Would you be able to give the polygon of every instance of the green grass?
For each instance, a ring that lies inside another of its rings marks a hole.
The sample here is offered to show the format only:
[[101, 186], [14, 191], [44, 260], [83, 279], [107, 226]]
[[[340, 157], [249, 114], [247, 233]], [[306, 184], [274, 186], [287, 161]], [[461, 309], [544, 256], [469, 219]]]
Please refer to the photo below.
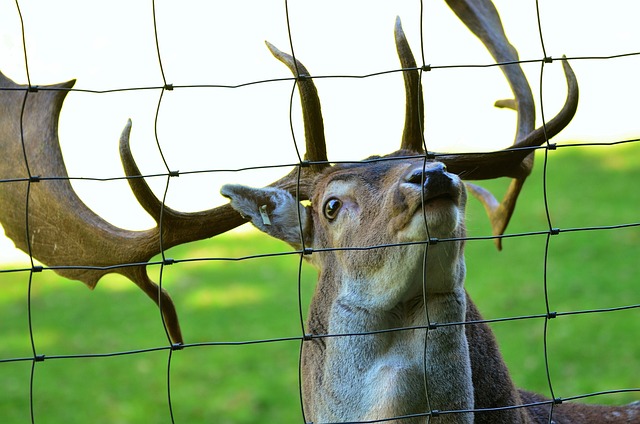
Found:
[[[300, 336], [301, 332], [298, 308], [298, 259], [296, 255], [234, 262], [204, 261], [178, 263], [163, 269], [163, 284], [174, 297], [186, 342], [237, 341]], [[301, 423], [298, 384], [299, 341], [279, 341], [265, 344], [191, 347], [173, 353], [170, 372], [172, 405], [176, 423]], [[61, 278], [49, 270], [33, 275], [31, 303], [36, 352], [49, 356], [117, 352], [163, 346], [168, 343], [156, 307], [134, 284], [116, 276], [107, 276], [92, 293], [80, 283]], [[33, 394], [35, 423], [170, 423], [167, 396], [167, 350], [105, 358], [49, 359], [35, 364]], [[640, 227], [599, 231], [562, 232], [550, 239], [546, 280], [550, 311], [562, 312], [640, 304]], [[640, 308], [625, 311], [560, 316], [548, 322], [548, 353], [550, 376], [556, 396], [566, 397], [598, 391], [640, 387]], [[640, 222], [640, 145], [609, 148], [560, 149], [549, 153], [548, 176], [549, 208], [553, 226], [564, 230], [578, 227]], [[545, 313], [544, 282], [545, 235], [507, 238], [502, 252], [497, 252], [491, 240], [476, 240], [467, 242], [468, 289], [487, 319]], [[517, 385], [549, 394], [543, 345], [544, 319], [492, 323]], [[30, 357], [32, 353], [28, 330], [27, 297], [29, 273], [0, 273], [0, 359]], [[288, 250], [287, 246], [260, 234], [235, 233], [173, 249], [167, 254], [174, 259], [241, 256]], [[29, 400], [31, 361], [0, 362], [0, 416], [3, 423], [30, 423]], [[542, 156], [526, 186], [509, 229], [510, 234], [548, 229], [542, 192]], [[468, 227], [471, 236], [489, 235], [488, 222], [480, 205], [471, 198], [468, 210]], [[305, 264], [302, 277], [304, 310], [313, 289], [316, 272]], [[601, 403], [624, 403], [640, 398], [637, 392], [596, 397], [589, 400]], [[494, 181], [483, 184], [501, 195], [507, 181]]]

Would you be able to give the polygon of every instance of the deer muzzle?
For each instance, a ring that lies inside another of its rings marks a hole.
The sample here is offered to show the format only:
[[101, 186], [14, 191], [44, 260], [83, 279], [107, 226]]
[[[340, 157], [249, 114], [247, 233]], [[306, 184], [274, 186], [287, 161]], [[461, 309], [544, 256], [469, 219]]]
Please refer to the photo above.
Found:
[[405, 183], [421, 191], [425, 205], [436, 202], [440, 200], [450, 202], [457, 206], [460, 204], [461, 192], [461, 184], [459, 178], [453, 174], [448, 173], [444, 164], [437, 162], [433, 163], [422, 164], [411, 169], [405, 177]]

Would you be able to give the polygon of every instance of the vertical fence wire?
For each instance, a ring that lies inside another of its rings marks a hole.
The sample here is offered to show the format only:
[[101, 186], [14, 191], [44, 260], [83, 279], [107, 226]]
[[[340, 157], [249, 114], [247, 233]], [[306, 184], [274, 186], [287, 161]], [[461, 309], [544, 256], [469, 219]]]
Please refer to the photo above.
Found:
[[[540, 45], [544, 59], [540, 63], [540, 74], [539, 99], [542, 121], [542, 127], [544, 132], [545, 144], [542, 180], [543, 188], [543, 199], [549, 232], [546, 237], [543, 264], [543, 280], [545, 304], [547, 314], [544, 319], [543, 336], [543, 344], [545, 367], [545, 371], [551, 399], [556, 399], [550, 373], [548, 349], [548, 327], [550, 315], [549, 306], [548, 279], [548, 267], [549, 245], [551, 240], [552, 228], [551, 216], [549, 208], [547, 185], [548, 153], [550, 144], [547, 133], [544, 109], [544, 73], [547, 56], [542, 28], [539, 0], [536, 0], [536, 16], [540, 41]], [[555, 403], [552, 403], [549, 411], [548, 424], [552, 424], [554, 408]]]
[[166, 370], [166, 387], [168, 411], [171, 423], [175, 423], [174, 410], [172, 399], [171, 373], [172, 369], [172, 362], [174, 351], [181, 348], [181, 346], [173, 344], [169, 332], [165, 319], [163, 311], [162, 295], [165, 266], [171, 263], [165, 256], [164, 235], [165, 233], [164, 228], [165, 222], [164, 218], [166, 201], [169, 190], [171, 178], [178, 173], [172, 171], [168, 164], [167, 160], [163, 151], [158, 134], [158, 122], [162, 103], [165, 91], [173, 88], [167, 81], [164, 69], [158, 34], [158, 26], [155, 0], [152, 0], [153, 29], [159, 69], [161, 74], [163, 84], [160, 93], [154, 119], [154, 134], [157, 147], [165, 167], [166, 173], [166, 182], [160, 206], [160, 216], [158, 220], [158, 226], [161, 260], [158, 285], [158, 304], [160, 316], [167, 340], [171, 348], [168, 351]]
[[25, 91], [20, 114], [20, 137], [24, 158], [24, 163], [28, 177], [27, 188], [25, 198], [25, 234], [31, 267], [28, 279], [27, 306], [29, 337], [33, 357], [31, 365], [29, 387], [29, 411], [31, 423], [35, 424], [34, 399], [34, 391], [36, 363], [43, 357], [38, 355], [33, 332], [33, 319], [32, 298], [33, 278], [35, 266], [32, 253], [29, 228], [29, 202], [32, 182], [38, 181], [32, 176], [26, 151], [24, 128], [24, 117], [27, 100], [32, 89], [28, 61], [27, 47], [24, 21], [18, 0], [15, 1], [16, 7], [20, 22], [25, 69], [29, 88]]
[[[28, 279], [27, 305], [28, 327], [32, 356], [28, 358], [0, 358], [0, 367], [5, 363], [20, 361], [31, 361], [29, 396], [30, 419], [32, 424], [38, 423], [35, 405], [37, 401], [34, 391], [36, 383], [36, 364], [45, 360], [54, 360], [133, 355], [155, 351], [167, 350], [166, 379], [166, 393], [168, 412], [171, 423], [177, 422], [172, 399], [172, 363], [173, 355], [186, 348], [205, 346], [212, 348], [219, 346], [299, 341], [298, 384], [302, 422], [307, 422], [303, 400], [302, 373], [302, 357], [305, 343], [317, 338], [369, 336], [377, 332], [354, 334], [308, 334], [304, 319], [302, 285], [302, 267], [304, 256], [308, 254], [316, 254], [309, 250], [304, 239], [303, 224], [299, 222], [302, 238], [302, 250], [291, 253], [299, 256], [299, 265], [297, 274], [298, 308], [301, 335], [264, 340], [251, 340], [243, 342], [214, 342], [173, 345], [162, 311], [160, 316], [169, 345], [155, 348], [103, 354], [81, 354], [46, 356], [38, 351], [34, 334], [32, 295], [34, 273], [52, 268], [36, 266], [30, 245], [30, 195], [32, 184], [38, 184], [43, 177], [57, 177], [32, 175], [25, 146], [24, 115], [30, 93], [38, 90], [31, 85], [25, 30], [25, 25], [18, 0], [15, 1], [21, 26], [25, 68], [29, 87], [25, 89], [20, 118], [20, 134], [24, 155], [24, 164], [27, 170], [25, 204], [25, 222], [28, 253], [31, 262]], [[613, 390], [576, 396], [563, 399], [556, 396], [550, 369], [548, 338], [549, 321], [561, 315], [608, 312], [619, 310], [640, 308], [638, 304], [595, 310], [556, 312], [551, 310], [548, 282], [548, 263], [552, 236], [559, 233], [560, 229], [554, 228], [548, 202], [547, 171], [549, 151], [558, 147], [549, 143], [545, 135], [544, 158], [542, 178], [544, 204], [548, 227], [547, 231], [510, 234], [501, 237], [523, 237], [543, 234], [546, 238], [543, 260], [543, 283], [545, 306], [545, 314], [502, 318], [480, 321], [487, 323], [526, 319], [543, 319], [543, 346], [546, 376], [551, 399], [540, 404], [549, 406], [549, 424], [553, 419], [554, 406], [565, 400], [578, 399], [603, 394], [629, 391], [640, 392], [640, 388]], [[172, 178], [180, 174], [171, 170], [161, 146], [158, 125], [161, 107], [165, 92], [180, 88], [167, 83], [161, 52], [155, 0], [151, 1], [155, 44], [162, 81], [154, 119], [154, 132], [157, 148], [165, 167], [166, 182], [160, 205], [160, 215], [158, 220], [161, 261], [153, 265], [159, 265], [158, 304], [162, 310], [163, 275], [166, 266], [188, 261], [165, 258], [164, 234], [163, 227], [166, 200]], [[294, 150], [298, 158], [297, 168], [298, 182], [295, 199], [300, 200], [300, 176], [307, 164], [301, 155], [294, 129], [294, 97], [300, 78], [294, 51], [295, 40], [291, 30], [289, 8], [289, 2], [284, 0], [288, 39], [295, 69], [289, 103], [289, 121]], [[429, 382], [426, 376], [427, 361], [426, 352], [429, 331], [435, 323], [429, 321], [429, 312], [424, 301], [427, 323], [419, 327], [393, 329], [388, 331], [423, 331], [425, 335], [425, 354], [423, 359], [425, 395], [427, 400], [427, 413], [365, 422], [381, 422], [420, 417], [429, 423], [434, 416], [429, 399]], [[541, 108], [543, 129], [546, 125], [544, 113], [543, 79], [545, 64], [553, 60], [547, 56], [543, 35], [539, 3], [535, 0], [541, 48], [544, 56], [540, 61], [540, 80], [539, 103]], [[420, 49], [421, 63], [418, 68], [420, 85], [426, 68], [423, 27], [424, 3], [420, 0]], [[640, 222], [603, 227], [565, 229], [561, 231], [585, 231], [621, 228], [640, 227]], [[424, 243], [423, 267], [424, 271], [423, 292], [427, 291], [426, 269], [431, 238], [429, 235]], [[488, 236], [453, 240], [438, 240], [438, 243], [455, 242], [477, 239], [490, 239], [496, 237]], [[479, 322], [462, 322], [458, 323], [438, 323], [438, 325], [475, 325]], [[249, 258], [201, 258], [201, 260], [241, 260]], [[636, 143], [640, 140], [624, 140], [608, 144]], [[437, 411], [438, 414], [457, 413], [470, 411]], [[425, 227], [428, 235], [427, 215], [423, 215]], [[367, 246], [362, 248], [387, 248], [392, 246]], [[424, 154], [424, 167], [431, 157]], [[476, 67], [476, 65], [459, 65], [458, 67]], [[616, 57], [640, 54], [628, 53]], [[429, 66], [429, 70], [440, 68], [436, 66]], [[254, 83], [268, 83], [272, 81], [259, 81]], [[574, 58], [573, 60], [590, 59], [594, 58]], [[402, 68], [391, 72], [403, 72]], [[423, 137], [425, 152], [427, 144]], [[442, 69], [451, 67], [442, 65]], [[422, 111], [418, 113], [422, 120]], [[424, 206], [424, 192], [422, 201]]]

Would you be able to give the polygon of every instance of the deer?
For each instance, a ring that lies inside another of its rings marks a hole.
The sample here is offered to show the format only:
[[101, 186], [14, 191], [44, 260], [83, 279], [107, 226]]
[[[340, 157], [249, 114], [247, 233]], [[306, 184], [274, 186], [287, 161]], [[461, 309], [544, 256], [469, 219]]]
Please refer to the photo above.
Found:
[[[423, 148], [422, 94], [417, 79], [416, 64], [398, 18], [395, 29], [396, 45], [405, 76], [407, 111], [400, 149], [385, 156], [373, 156], [359, 162], [330, 165], [305, 180], [296, 194], [276, 187], [256, 188], [232, 184], [223, 185], [221, 192], [236, 210], [262, 232], [288, 243], [318, 270], [318, 280], [309, 309], [301, 362], [305, 422], [320, 423], [356, 422], [449, 423], [640, 423], [640, 402], [621, 407], [565, 403], [515, 388], [490, 328], [464, 289], [465, 271], [464, 255], [466, 188], [486, 206], [495, 235], [502, 235], [515, 207], [515, 201], [534, 162], [530, 151], [520, 149], [539, 145], [569, 124], [576, 110], [579, 95], [576, 77], [567, 61], [562, 62], [569, 90], [564, 107], [548, 124], [545, 131], [533, 128], [531, 93], [519, 68], [510, 66], [503, 67], [515, 95], [514, 102], [500, 101], [498, 105], [511, 104], [519, 114], [517, 138], [512, 148], [481, 157], [427, 154]], [[498, 61], [515, 62], [519, 59], [505, 37], [497, 11], [487, 2], [451, 2], [452, 7], [486, 44]], [[308, 139], [323, 140], [321, 109], [311, 74], [300, 61], [266, 43], [274, 56], [288, 66], [297, 78]], [[510, 175], [514, 180], [502, 202], [497, 202], [491, 193], [462, 179], [483, 179]], [[302, 194], [310, 199], [306, 205], [299, 201]]]
[[[139, 204], [157, 223], [152, 229], [135, 231], [118, 228], [92, 211], [72, 189], [59, 144], [57, 129], [62, 103], [76, 81], [44, 86], [21, 85], [0, 73], [0, 143], [4, 154], [0, 164], [0, 223], [18, 248], [63, 277], [78, 280], [92, 290], [107, 273], [119, 273], [133, 282], [158, 305], [171, 347], [180, 350], [184, 342], [175, 305], [165, 288], [151, 280], [146, 272], [152, 257], [176, 245], [212, 237], [249, 222], [268, 234], [287, 242], [319, 270], [318, 284], [310, 306], [302, 350], [303, 406], [306, 422], [423, 422], [432, 419], [447, 423], [605, 423], [639, 422], [640, 408], [637, 404], [615, 407], [580, 404], [547, 398], [515, 387], [494, 336], [464, 289], [465, 206], [468, 192], [484, 204], [490, 219], [497, 247], [513, 213], [518, 195], [533, 166], [533, 149], [558, 134], [573, 119], [578, 103], [578, 82], [567, 60], [562, 61], [568, 87], [565, 105], [545, 126], [535, 128], [535, 107], [531, 90], [518, 63], [518, 54], [505, 35], [497, 10], [489, 0], [448, 0], [449, 6], [482, 42], [502, 68], [515, 97], [496, 104], [517, 111], [516, 140], [510, 148], [482, 155], [458, 155], [427, 152], [423, 138], [424, 122], [419, 72], [398, 19], [394, 33], [405, 84], [406, 119], [399, 151], [353, 164], [331, 165], [328, 160], [319, 97], [311, 75], [300, 61], [268, 44], [271, 53], [292, 71], [301, 96], [307, 156], [297, 169], [261, 189], [226, 184], [221, 191], [231, 202], [205, 211], [185, 213], [168, 207], [153, 194], [130, 150], [131, 120], [124, 126], [119, 145], [124, 174]], [[500, 203], [488, 191], [467, 181], [512, 177], [512, 182]], [[32, 261], [33, 273], [44, 268]], [[163, 256], [162, 265], [170, 265], [172, 260]]]

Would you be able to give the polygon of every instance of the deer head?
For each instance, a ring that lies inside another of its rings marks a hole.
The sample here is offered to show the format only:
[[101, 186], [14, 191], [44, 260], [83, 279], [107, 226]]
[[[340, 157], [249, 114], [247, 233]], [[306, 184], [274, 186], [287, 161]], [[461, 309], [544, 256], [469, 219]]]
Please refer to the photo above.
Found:
[[[412, 151], [399, 151], [382, 158], [370, 158], [363, 163], [338, 165], [325, 169], [314, 180], [310, 206], [303, 206], [288, 192], [275, 188], [257, 189], [234, 185], [223, 186], [221, 193], [230, 198], [232, 206], [261, 230], [307, 252], [306, 258], [319, 269], [320, 276], [309, 314], [309, 331], [315, 335], [364, 333], [396, 328], [420, 326], [433, 320], [439, 322], [464, 322], [465, 311], [463, 241], [443, 242], [427, 247], [425, 241], [439, 239], [459, 239], [464, 237], [464, 213], [466, 193], [459, 176], [447, 172], [443, 163], [412, 157]], [[333, 422], [371, 420], [425, 413], [419, 407], [432, 403], [442, 410], [473, 410], [473, 386], [466, 337], [462, 326], [437, 329], [426, 342], [424, 331], [393, 333], [375, 336], [353, 336], [333, 337], [306, 344], [303, 353], [306, 417], [314, 422]], [[429, 392], [425, 396], [422, 350], [429, 359]], [[439, 341], [446, 340], [445, 347]]]

